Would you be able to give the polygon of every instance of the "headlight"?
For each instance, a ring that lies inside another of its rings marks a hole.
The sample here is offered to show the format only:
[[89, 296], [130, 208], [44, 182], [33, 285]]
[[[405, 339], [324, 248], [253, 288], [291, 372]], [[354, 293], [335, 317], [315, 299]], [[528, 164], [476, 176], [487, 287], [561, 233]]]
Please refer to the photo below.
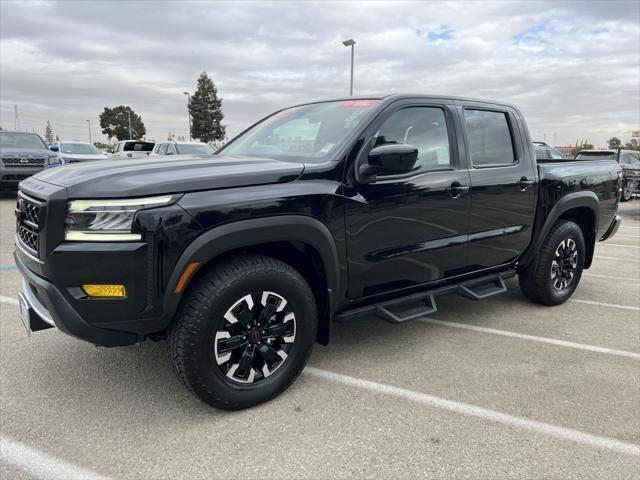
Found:
[[153, 197], [129, 199], [77, 200], [69, 202], [67, 216], [65, 220], [65, 239], [75, 241], [141, 241], [141, 235], [137, 233], [132, 233], [133, 220], [137, 211], [147, 208], [167, 205], [178, 199], [177, 195], [166, 195]]
[[58, 157], [53, 156], [48, 158], [47, 165], [48, 168], [52, 168], [63, 165], [65, 163]]

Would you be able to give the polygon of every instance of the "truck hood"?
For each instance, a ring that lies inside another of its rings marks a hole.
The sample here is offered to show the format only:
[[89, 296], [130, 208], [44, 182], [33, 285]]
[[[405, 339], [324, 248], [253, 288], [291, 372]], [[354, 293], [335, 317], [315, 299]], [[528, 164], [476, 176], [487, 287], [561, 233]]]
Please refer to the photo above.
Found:
[[297, 179], [304, 169], [303, 164], [263, 158], [232, 156], [216, 156], [205, 158], [192, 157], [176, 159], [170, 157], [164, 158], [116, 159], [72, 164], [42, 172], [32, 178], [66, 188], [70, 198], [83, 198], [130, 197], [226, 188], [287, 182]]

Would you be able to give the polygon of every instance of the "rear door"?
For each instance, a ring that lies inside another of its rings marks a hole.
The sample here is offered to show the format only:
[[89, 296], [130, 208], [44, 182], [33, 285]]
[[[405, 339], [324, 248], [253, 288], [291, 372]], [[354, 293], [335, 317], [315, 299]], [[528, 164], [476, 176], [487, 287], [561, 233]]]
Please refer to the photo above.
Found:
[[347, 195], [353, 200], [346, 205], [346, 225], [350, 283], [349, 297], [358, 298], [414, 286], [456, 275], [467, 263], [467, 234], [469, 210], [469, 174], [465, 166], [460, 164], [456, 135], [458, 119], [454, 115], [452, 102], [402, 101], [391, 105], [369, 128], [365, 135], [369, 140], [358, 155], [365, 158], [373, 147], [390, 143], [410, 144], [418, 148], [419, 156], [413, 171], [399, 175], [379, 175], [373, 184], [356, 184]]
[[462, 116], [466, 133], [466, 151], [470, 167], [471, 199], [469, 237], [469, 268], [477, 270], [509, 263], [516, 259], [526, 248], [530, 241], [537, 197], [537, 173], [528, 134], [521, 126], [520, 114], [512, 108], [475, 103], [462, 103]]

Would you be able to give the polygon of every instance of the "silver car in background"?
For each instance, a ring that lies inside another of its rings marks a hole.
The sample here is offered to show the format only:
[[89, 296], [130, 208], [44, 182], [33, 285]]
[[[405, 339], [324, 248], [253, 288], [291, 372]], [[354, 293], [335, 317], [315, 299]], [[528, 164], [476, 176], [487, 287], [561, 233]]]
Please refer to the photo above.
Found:
[[199, 142], [187, 142], [165, 141], [163, 142], [157, 142], [151, 154], [152, 156], [161, 155], [159, 156], [170, 155], [211, 156], [216, 152], [209, 144]]
[[63, 164], [67, 164], [98, 160], [105, 160], [109, 158], [108, 156], [94, 146], [87, 142], [69, 141], [59, 141], [54, 144], [57, 149], [59, 159], [61, 160]]

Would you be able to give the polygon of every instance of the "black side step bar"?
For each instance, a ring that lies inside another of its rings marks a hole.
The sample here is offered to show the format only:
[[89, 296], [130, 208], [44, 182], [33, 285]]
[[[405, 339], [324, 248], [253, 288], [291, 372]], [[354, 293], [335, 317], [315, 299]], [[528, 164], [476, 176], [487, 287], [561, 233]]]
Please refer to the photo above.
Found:
[[402, 323], [426, 316], [437, 311], [436, 297], [444, 294], [455, 293], [473, 300], [479, 300], [508, 291], [504, 280], [515, 276], [516, 271], [512, 269], [497, 273], [491, 274], [477, 278], [432, 289], [389, 300], [383, 301], [369, 305], [343, 311], [335, 315], [334, 320], [340, 322], [363, 316], [376, 316], [391, 323]]

